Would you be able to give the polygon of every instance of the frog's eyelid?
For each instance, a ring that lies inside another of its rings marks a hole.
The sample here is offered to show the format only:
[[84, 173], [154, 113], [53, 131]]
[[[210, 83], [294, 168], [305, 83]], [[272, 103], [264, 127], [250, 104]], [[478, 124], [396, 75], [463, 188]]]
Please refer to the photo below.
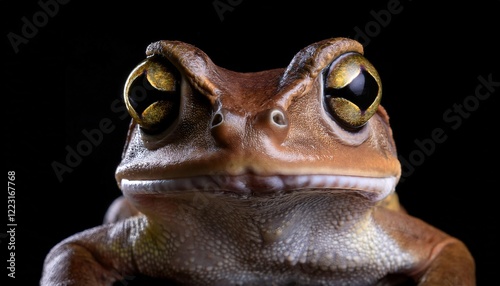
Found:
[[306, 92], [331, 64], [335, 59], [344, 54], [352, 52], [356, 53], [363, 54], [363, 46], [356, 41], [346, 38], [333, 38], [309, 45], [298, 52], [291, 61], [285, 70], [280, 80], [278, 89], [282, 95], [281, 98], [281, 105], [287, 108], [295, 96], [300, 96]]
[[280, 82], [280, 87], [288, 86], [296, 81], [302, 81], [307, 78], [315, 79], [320, 75], [327, 66], [329, 66], [334, 59], [346, 53], [353, 52], [363, 54], [363, 49], [362, 45], [355, 41], [347, 38], [334, 38], [313, 44], [299, 51], [294, 57], [286, 69]]
[[160, 55], [164, 57], [176, 67], [180, 73], [182, 73], [192, 86], [194, 88], [207, 97], [214, 106], [221, 92], [211, 79], [218, 77], [215, 71], [217, 71], [216, 65], [211, 60], [206, 53], [194, 46], [189, 44], [177, 41], [170, 41], [162, 40], [151, 44], [147, 47], [146, 54], [149, 57], [156, 55]]

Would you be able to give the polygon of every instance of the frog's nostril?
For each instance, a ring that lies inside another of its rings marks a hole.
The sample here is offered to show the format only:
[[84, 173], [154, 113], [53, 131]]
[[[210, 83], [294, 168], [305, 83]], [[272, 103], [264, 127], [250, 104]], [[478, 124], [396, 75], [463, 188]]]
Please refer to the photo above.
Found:
[[256, 116], [256, 120], [254, 121], [255, 129], [264, 132], [260, 134], [267, 134], [268, 138], [272, 138], [275, 143], [280, 144], [285, 140], [289, 130], [289, 122], [285, 111], [279, 107], [276, 107], [263, 111]]
[[218, 146], [223, 147], [238, 146], [242, 142], [244, 134], [245, 123], [245, 119], [241, 116], [235, 114], [225, 109], [220, 109], [213, 114], [211, 121], [210, 131], [215, 141]]
[[281, 110], [273, 110], [270, 115], [271, 117], [272, 122], [276, 124], [277, 126], [282, 127], [288, 125], [287, 120], [285, 116]]
[[211, 127], [212, 127], [212, 128], [217, 126], [223, 123], [224, 119], [224, 117], [222, 113], [218, 112], [213, 116]]

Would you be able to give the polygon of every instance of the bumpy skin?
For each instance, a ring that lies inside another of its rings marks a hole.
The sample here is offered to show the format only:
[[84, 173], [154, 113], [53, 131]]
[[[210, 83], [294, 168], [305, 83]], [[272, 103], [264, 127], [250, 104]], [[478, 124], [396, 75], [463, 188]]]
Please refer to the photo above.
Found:
[[420, 285], [475, 285], [475, 268], [473, 258], [462, 242], [408, 214], [400, 206], [394, 191], [400, 171], [387, 113], [375, 102], [375, 112], [363, 126], [348, 129], [327, 106], [324, 96], [326, 72], [334, 61], [344, 54], [352, 52], [362, 54], [362, 45], [349, 39], [335, 38], [312, 44], [298, 53], [287, 68], [253, 73], [238, 73], [216, 66], [203, 52], [188, 44], [172, 41], [162, 41], [149, 45], [147, 56], [161, 56], [175, 67], [180, 82], [178, 113], [160, 132], [148, 132], [142, 117], [132, 122], [121, 162], [117, 169], [116, 179], [124, 195], [110, 207], [105, 224], [69, 237], [54, 247], [46, 257], [41, 285], [110, 285], [127, 277], [141, 275], [175, 280], [184, 285], [394, 285], [405, 277]]

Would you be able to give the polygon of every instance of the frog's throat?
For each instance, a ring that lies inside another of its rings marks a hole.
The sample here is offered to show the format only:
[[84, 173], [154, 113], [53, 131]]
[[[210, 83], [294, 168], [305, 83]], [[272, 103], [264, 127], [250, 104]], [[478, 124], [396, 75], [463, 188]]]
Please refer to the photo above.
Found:
[[368, 177], [336, 175], [285, 175], [267, 176], [245, 175], [232, 176], [220, 175], [212, 175], [210, 176], [202, 176], [172, 179], [146, 180], [134, 180], [122, 179], [120, 183], [120, 187], [124, 194], [133, 196], [142, 195], [175, 194], [181, 192], [210, 192], [229, 193], [237, 195], [248, 196], [270, 195], [296, 191], [303, 191], [312, 189], [336, 192], [351, 192], [360, 194], [372, 201], [379, 201], [383, 199], [393, 192], [398, 178], [393, 176], [385, 177]]

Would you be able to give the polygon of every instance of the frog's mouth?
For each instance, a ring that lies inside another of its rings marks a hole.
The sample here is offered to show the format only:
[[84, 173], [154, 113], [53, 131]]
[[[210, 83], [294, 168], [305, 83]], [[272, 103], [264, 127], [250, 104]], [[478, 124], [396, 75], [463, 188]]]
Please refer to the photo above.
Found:
[[207, 192], [228, 193], [247, 197], [251, 196], [268, 195], [273, 195], [296, 191], [306, 191], [311, 189], [335, 192], [355, 192], [360, 194], [372, 201], [380, 201], [394, 191], [397, 180], [395, 176], [385, 177], [367, 177], [335, 175], [284, 175], [268, 176], [246, 175], [229, 176], [221, 175], [213, 175], [209, 176], [201, 176], [185, 178], [150, 180], [135, 180], [121, 179], [120, 186], [125, 195], [171, 194], [182, 192]]

